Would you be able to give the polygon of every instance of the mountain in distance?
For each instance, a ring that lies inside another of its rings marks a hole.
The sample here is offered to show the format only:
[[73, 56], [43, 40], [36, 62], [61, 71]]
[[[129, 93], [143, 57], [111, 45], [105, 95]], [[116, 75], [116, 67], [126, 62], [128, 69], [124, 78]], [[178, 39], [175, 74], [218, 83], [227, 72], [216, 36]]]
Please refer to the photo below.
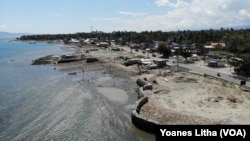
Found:
[[16, 33], [4, 32], [0, 31], [0, 37], [19, 37], [23, 35], [30, 35], [27, 33]]

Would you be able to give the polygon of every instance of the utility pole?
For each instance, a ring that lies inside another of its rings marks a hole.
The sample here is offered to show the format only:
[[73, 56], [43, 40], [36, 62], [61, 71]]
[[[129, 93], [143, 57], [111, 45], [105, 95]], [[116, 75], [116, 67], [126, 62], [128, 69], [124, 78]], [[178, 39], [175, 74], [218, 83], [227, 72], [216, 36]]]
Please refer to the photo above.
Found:
[[204, 65], [205, 67], [206, 56], [204, 51]]
[[177, 54], [177, 64], [176, 62], [177, 66], [177, 70], [178, 69], [179, 63], [179, 49], [176, 50]]
[[206, 53], [204, 44], [203, 43], [198, 45], [200, 49], [202, 54], [203, 54], [204, 66], [205, 66], [206, 57]]

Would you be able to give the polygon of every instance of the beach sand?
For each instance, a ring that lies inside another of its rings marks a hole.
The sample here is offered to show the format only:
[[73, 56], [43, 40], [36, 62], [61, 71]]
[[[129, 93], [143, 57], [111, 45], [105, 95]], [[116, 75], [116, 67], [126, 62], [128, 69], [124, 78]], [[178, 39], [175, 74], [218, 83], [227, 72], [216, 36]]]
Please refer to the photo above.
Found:
[[154, 85], [154, 91], [145, 91], [145, 92], [149, 99], [149, 102], [142, 107], [140, 114], [146, 117], [146, 118], [150, 118], [159, 122], [162, 124], [250, 124], [250, 97], [249, 88], [243, 88], [235, 84], [232, 84], [222, 80], [216, 79], [212, 77], [205, 77], [200, 75], [189, 73], [174, 73], [174, 75], [165, 77], [161, 76], [155, 76], [151, 77], [151, 80], [155, 80], [158, 84]]
[[[76, 46], [73, 54], [97, 57], [101, 61], [94, 63], [87, 63], [83, 61], [68, 63], [56, 64], [55, 67], [62, 71], [69, 72], [83, 73], [86, 72], [97, 72], [103, 74], [94, 80], [85, 79], [88, 81], [93, 81], [102, 93], [103, 96], [113, 101], [122, 103], [126, 101], [127, 97], [125, 93], [117, 94], [116, 99], [113, 92], [109, 96], [107, 91], [113, 91], [110, 89], [103, 91], [103, 87], [110, 87], [121, 88], [127, 92], [135, 91], [135, 89], [130, 89], [132, 85], [136, 87], [135, 82], [137, 78], [148, 78], [149, 82], [153, 83], [153, 90], [145, 91], [146, 95], [148, 96], [149, 102], [144, 105], [141, 109], [140, 114], [147, 118], [160, 122], [162, 124], [250, 124], [250, 95], [249, 88], [244, 88], [237, 85], [229, 83], [223, 80], [219, 80], [209, 76], [205, 77], [201, 75], [194, 74], [187, 72], [177, 72], [172, 76], [159, 76], [159, 70], [150, 70], [141, 75], [138, 75], [138, 70], [137, 66], [131, 66], [127, 67], [122, 65], [123, 61], [122, 59], [116, 59], [120, 56], [131, 56], [130, 52], [122, 51], [112, 51], [108, 49], [100, 49], [86, 53], [86, 51], [96, 47], [89, 47], [80, 48]], [[112, 78], [119, 78], [128, 79], [127, 83], [123, 82], [118, 85], [119, 81], [113, 80], [111, 82]], [[167, 70], [163, 69], [160, 74], [164, 74]], [[109, 79], [111, 83], [106, 83], [105, 79]], [[104, 75], [109, 74], [108, 78]]]

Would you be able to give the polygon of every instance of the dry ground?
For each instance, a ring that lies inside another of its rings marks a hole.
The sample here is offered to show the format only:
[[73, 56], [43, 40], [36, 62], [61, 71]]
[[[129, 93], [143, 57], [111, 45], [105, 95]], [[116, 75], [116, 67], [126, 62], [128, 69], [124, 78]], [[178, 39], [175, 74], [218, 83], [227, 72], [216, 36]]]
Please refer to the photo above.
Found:
[[[140, 77], [147, 77], [150, 82], [158, 82], [152, 86], [155, 88], [151, 91], [145, 91], [150, 101], [142, 107], [140, 114], [147, 118], [155, 120], [163, 124], [250, 124], [250, 92], [249, 88], [241, 88], [240, 86], [224, 81], [189, 73], [176, 73], [172, 76], [158, 76], [159, 70], [151, 70], [143, 74], [138, 76], [138, 70], [137, 66], [132, 66], [126, 67], [122, 65], [121, 66], [122, 60], [115, 60], [114, 57], [125, 55], [131, 55], [126, 52], [115, 52], [101, 49], [91, 52], [87, 55], [98, 57], [101, 61], [97, 63], [89, 64], [82, 62], [78, 62], [66, 64], [60, 64], [60, 69], [68, 72], [85, 70], [86, 71], [101, 71], [116, 77], [130, 78], [135, 81]], [[85, 54], [86, 48], [76, 48], [75, 54]], [[166, 74], [166, 70], [162, 70], [161, 74]]]
[[165, 77], [161, 76], [151, 76], [151, 81], [155, 79], [158, 84], [154, 85], [154, 91], [145, 91], [150, 101], [141, 108], [140, 114], [146, 117], [157, 121], [163, 124], [250, 124], [250, 95], [249, 88], [242, 88], [234, 84], [227, 83], [226, 81], [218, 80], [211, 78], [206, 77], [199, 75], [188, 73], [174, 73], [174, 75]]

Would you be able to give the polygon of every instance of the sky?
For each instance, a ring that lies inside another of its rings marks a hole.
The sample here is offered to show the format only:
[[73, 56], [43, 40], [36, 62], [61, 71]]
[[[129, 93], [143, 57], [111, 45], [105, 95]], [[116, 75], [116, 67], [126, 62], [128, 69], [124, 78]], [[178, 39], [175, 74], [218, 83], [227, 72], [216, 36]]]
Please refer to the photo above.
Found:
[[250, 0], [0, 0], [0, 31], [16, 33], [56, 34], [63, 33], [69, 33], [99, 31], [109, 32], [116, 31], [155, 31], [159, 30], [164, 31], [190, 30], [213, 29], [241, 27], [250, 27]]

